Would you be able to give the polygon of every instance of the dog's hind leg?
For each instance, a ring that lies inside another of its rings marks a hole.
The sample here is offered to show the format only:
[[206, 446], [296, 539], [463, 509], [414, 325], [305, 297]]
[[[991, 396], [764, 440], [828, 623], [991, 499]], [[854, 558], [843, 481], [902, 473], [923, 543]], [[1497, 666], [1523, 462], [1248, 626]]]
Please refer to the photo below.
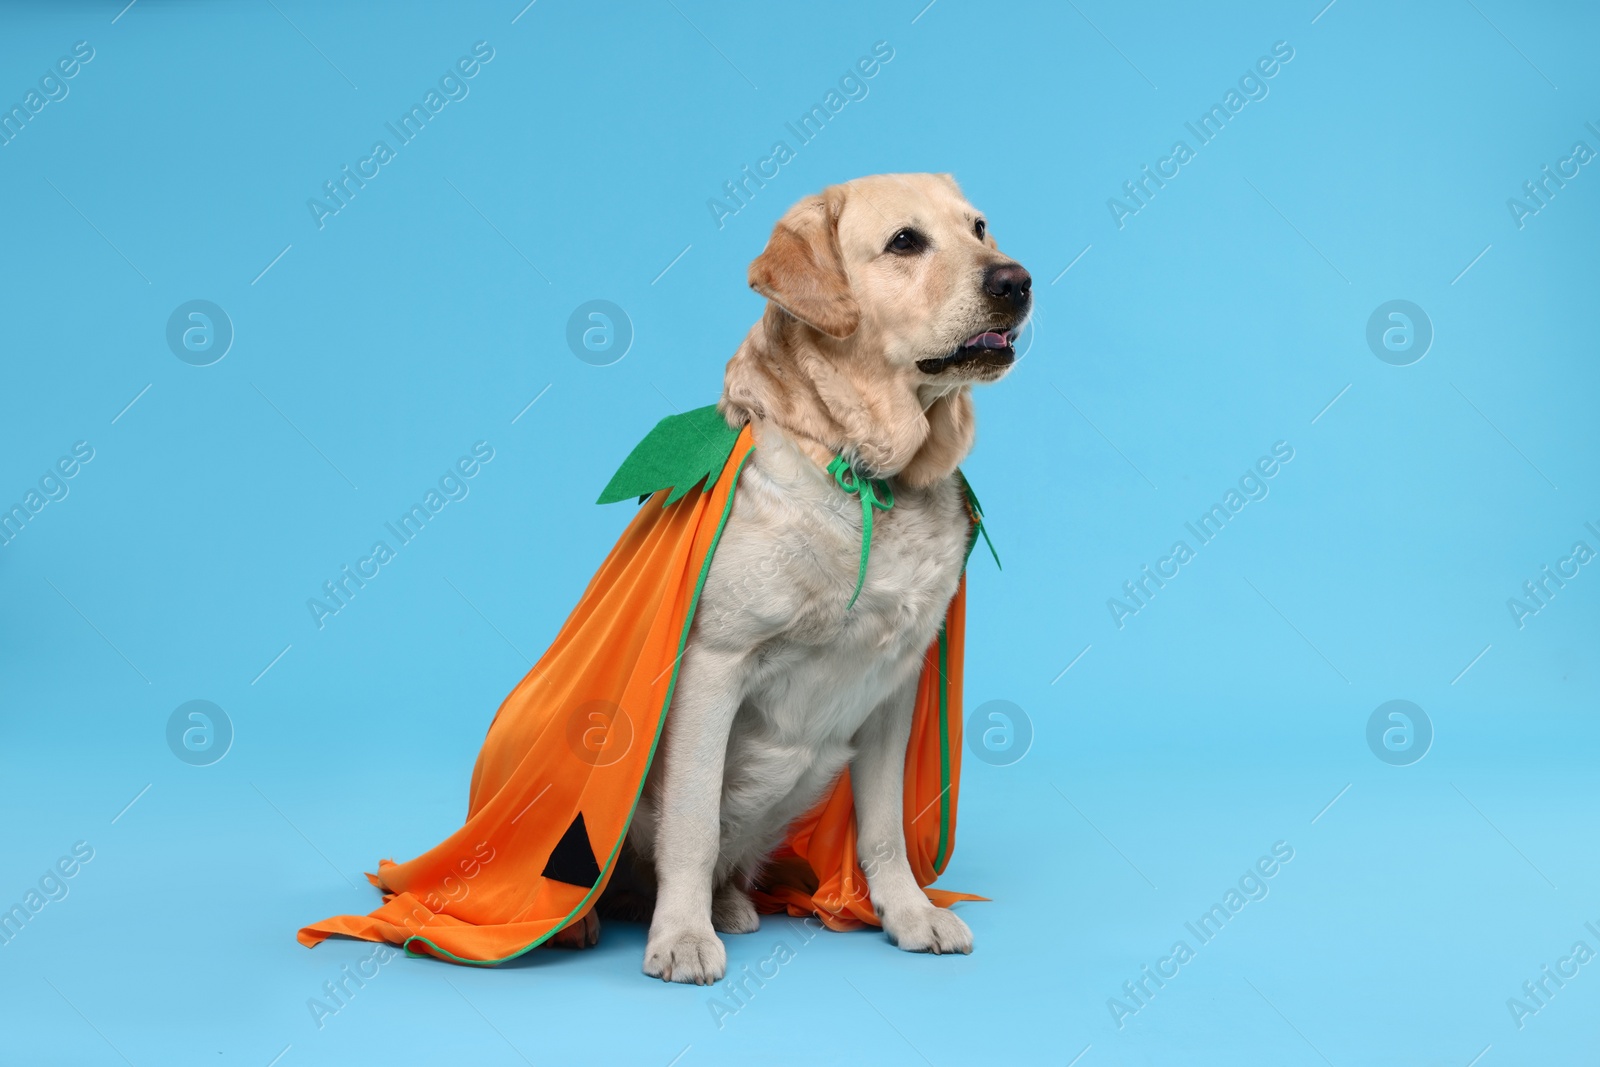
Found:
[[598, 942], [600, 934], [600, 919], [593, 908], [580, 919], [553, 935], [546, 944], [552, 947], [570, 949], [581, 949], [595, 946]]
[[717, 889], [712, 906], [712, 921], [714, 929], [724, 934], [744, 934], [758, 931], [760, 926], [759, 916], [747, 892], [737, 881], [730, 879]]
[[649, 923], [654, 911], [656, 888], [652, 862], [639, 854], [630, 835], [626, 840], [607, 885], [596, 905], [595, 910], [603, 920]]

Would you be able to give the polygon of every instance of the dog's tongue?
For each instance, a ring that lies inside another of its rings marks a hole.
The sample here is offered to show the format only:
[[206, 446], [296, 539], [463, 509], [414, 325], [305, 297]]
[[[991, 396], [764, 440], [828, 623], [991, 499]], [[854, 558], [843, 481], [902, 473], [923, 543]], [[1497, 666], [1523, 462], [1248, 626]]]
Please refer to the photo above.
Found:
[[1002, 349], [1008, 347], [1009, 343], [1003, 334], [991, 331], [975, 336], [964, 343], [963, 347], [969, 348]]

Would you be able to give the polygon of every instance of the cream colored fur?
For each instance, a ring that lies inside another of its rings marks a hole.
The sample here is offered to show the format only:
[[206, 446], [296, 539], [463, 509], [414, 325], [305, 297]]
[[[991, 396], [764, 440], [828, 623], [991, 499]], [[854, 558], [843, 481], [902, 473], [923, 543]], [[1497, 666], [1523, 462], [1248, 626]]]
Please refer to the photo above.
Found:
[[[978, 331], [1019, 327], [1027, 309], [1000, 306], [983, 286], [986, 269], [1012, 263], [974, 229], [979, 216], [948, 175], [886, 175], [835, 186], [798, 204], [778, 223], [767, 249], [750, 267], [751, 285], [772, 301], [728, 365], [720, 408], [732, 426], [752, 422], [757, 451], [740, 479], [727, 525], [704, 587], [657, 757], [628, 838], [628, 854], [654, 874], [655, 901], [644, 962], [645, 973], [671, 981], [709, 983], [724, 977], [727, 955], [717, 933], [752, 932], [759, 924], [746, 892], [789, 822], [808, 809], [847, 765], [855, 792], [860, 856], [887, 937], [910, 951], [969, 952], [973, 936], [958, 915], [931, 905], [911, 874], [902, 831], [902, 775], [919, 666], [956, 590], [970, 528], [955, 468], [974, 444], [972, 383], [1000, 378], [1005, 367], [962, 365], [932, 375], [918, 369], [916, 361], [949, 354]], [[856, 581], [862, 532], [860, 502], [839, 489], [824, 468], [839, 453], [868, 476], [890, 480], [894, 509], [876, 514], [866, 583], [851, 611], [845, 611]], [[885, 247], [905, 228], [915, 228], [929, 243], [919, 256], [895, 255]], [[569, 943], [592, 943], [598, 924], [570, 936]]]

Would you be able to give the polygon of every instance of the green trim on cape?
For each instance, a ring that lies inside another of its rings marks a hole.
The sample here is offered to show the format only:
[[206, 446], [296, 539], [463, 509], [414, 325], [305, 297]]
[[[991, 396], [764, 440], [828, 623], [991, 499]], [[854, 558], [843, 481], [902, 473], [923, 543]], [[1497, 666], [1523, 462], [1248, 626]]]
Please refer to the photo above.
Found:
[[[730, 490], [698, 575], [679, 637], [678, 652], [657, 722], [656, 732], [651, 741], [650, 755], [636, 790], [628, 822], [632, 822], [651, 766], [657, 753], [698, 605], [716, 551], [733, 508], [734, 492]], [[407, 956], [414, 958], [430, 954], [415, 952], [410, 946], [413, 941], [423, 942], [433, 949], [433, 954], [460, 964], [489, 967], [497, 965], [518, 957], [536, 948], [564, 929], [590, 905], [600, 891], [600, 885], [608, 879], [627, 836], [626, 829], [608, 856], [601, 877], [568, 916], [548, 932], [515, 952], [495, 960], [472, 960], [457, 956], [422, 935], [412, 935], [401, 945]], [[752, 444], [732, 474], [734, 487], [755, 450]], [[723, 463], [732, 455], [733, 443], [729, 444]]]
[[[726, 465], [741, 431], [729, 428], [715, 404], [664, 418], [631, 451], [596, 502], [604, 505], [637, 496], [641, 501], [664, 489], [669, 490], [662, 504], [669, 507], [703, 482], [709, 491], [710, 482]], [[951, 751], [949, 746], [947, 648], [945, 629], [941, 624], [936, 640], [939, 681], [940, 771], [940, 836], [933, 864], [939, 874], [949, 860]], [[1001, 564], [984, 522], [982, 508], [964, 472], [957, 470], [972, 526], [963, 561], [964, 569], [980, 536], [988, 546], [998, 568]], [[680, 657], [691, 627], [700, 592], [731, 510], [734, 497], [731, 492], [700, 576], [680, 641]], [[736, 482], [745, 465], [742, 461], [733, 476]], [[671, 686], [675, 688], [677, 672], [675, 667]]]
[[[600, 495], [597, 504], [607, 504], [637, 497], [641, 502], [662, 489], [670, 490], [663, 499], [663, 506], [669, 506], [723, 470], [741, 431], [730, 427], [714, 403], [661, 419], [654, 428], [632, 449]], [[983, 509], [963, 470], [956, 470], [973, 525], [963, 568], [981, 535], [999, 568], [1001, 563], [983, 519]]]

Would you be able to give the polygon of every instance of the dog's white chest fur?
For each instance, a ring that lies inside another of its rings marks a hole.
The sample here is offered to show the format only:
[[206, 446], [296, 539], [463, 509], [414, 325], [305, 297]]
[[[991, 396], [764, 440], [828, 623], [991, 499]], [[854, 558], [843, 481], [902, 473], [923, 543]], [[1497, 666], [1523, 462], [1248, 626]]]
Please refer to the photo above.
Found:
[[[727, 364], [718, 409], [731, 426], [749, 424], [758, 447], [742, 477], [699, 601], [659, 743], [628, 837], [631, 853], [659, 884], [644, 960], [644, 973], [678, 982], [711, 982], [726, 974], [726, 951], [715, 933], [749, 933], [760, 926], [749, 888], [783, 831], [848, 767], [856, 846], [841, 870], [810, 872], [823, 892], [812, 905], [840, 915], [869, 902], [890, 941], [909, 951], [969, 953], [973, 934], [958, 916], [931, 903], [906, 838], [905, 781], [921, 664], [957, 589], [971, 530], [957, 467], [976, 439], [971, 386], [1000, 379], [1015, 361], [1013, 345], [1031, 309], [1031, 276], [999, 251], [984, 219], [947, 175], [884, 175], [832, 187], [787, 211], [747, 277], [769, 305]], [[891, 476], [895, 507], [876, 513], [866, 585], [852, 607], [863, 530], [861, 503], [823, 470], [833, 449]], [[808, 874], [801, 863], [771, 872], [771, 884], [805, 893]], [[839, 898], [834, 887], [858, 885], [867, 882], [869, 900]], [[833, 867], [837, 848], [797, 856]]]
[[690, 653], [703, 651], [736, 662], [739, 706], [727, 742], [721, 805], [722, 841], [718, 878], [749, 877], [779, 840], [785, 826], [810, 807], [855, 754], [851, 739], [875, 710], [914, 682], [958, 584], [971, 529], [958, 476], [921, 490], [896, 488], [893, 508], [875, 511], [866, 581], [852, 608], [845, 610], [858, 579], [863, 525], [860, 498], [841, 489], [833, 478], [779, 434], [769, 434], [745, 468], [697, 610]]

